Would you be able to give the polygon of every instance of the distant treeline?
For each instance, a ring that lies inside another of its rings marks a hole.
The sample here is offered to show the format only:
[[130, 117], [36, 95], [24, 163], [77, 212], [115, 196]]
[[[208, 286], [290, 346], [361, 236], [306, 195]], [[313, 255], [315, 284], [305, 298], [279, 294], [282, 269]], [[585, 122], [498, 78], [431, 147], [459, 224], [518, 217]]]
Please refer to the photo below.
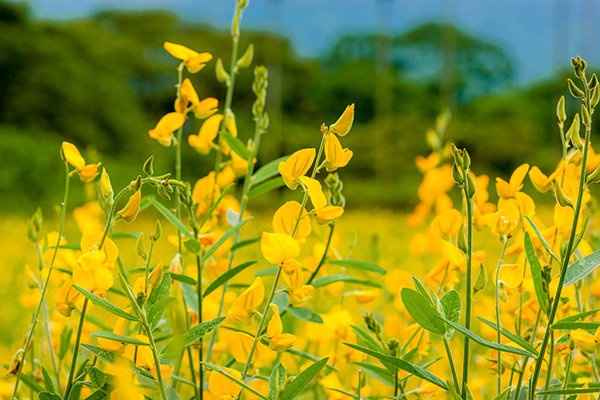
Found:
[[[314, 145], [321, 123], [333, 123], [348, 103], [356, 103], [356, 126], [342, 144], [353, 149], [355, 157], [344, 171], [345, 190], [354, 193], [350, 207], [366, 204], [403, 207], [412, 205], [420, 176], [414, 165], [415, 155], [426, 155], [425, 131], [445, 107], [454, 113], [446, 138], [470, 149], [474, 172], [506, 176], [525, 159], [548, 171], [559, 152], [554, 107], [565, 86], [563, 77], [522, 89], [511, 89], [513, 66], [501, 47], [478, 39], [450, 25], [426, 24], [394, 37], [378, 35], [342, 36], [329, 52], [316, 60], [297, 57], [289, 40], [274, 33], [243, 31], [241, 45], [242, 52], [250, 42], [255, 45], [255, 63], [269, 67], [268, 109], [272, 123], [260, 153], [259, 164], [285, 154], [301, 146]], [[34, 204], [59, 200], [63, 182], [63, 171], [58, 153], [61, 141], [68, 140], [83, 148], [89, 161], [103, 161], [118, 187], [137, 176], [146, 157], [156, 155], [156, 171], [167, 172], [173, 170], [173, 152], [150, 140], [147, 133], [163, 114], [172, 110], [175, 91], [177, 61], [162, 49], [164, 41], [178, 42], [199, 51], [208, 51], [228, 65], [231, 45], [229, 31], [182, 21], [169, 13], [101, 13], [92, 18], [64, 23], [35, 21], [24, 6], [0, 2], [0, 205], [5, 210], [31, 212]], [[251, 136], [252, 73], [250, 68], [238, 75], [233, 102], [242, 140]], [[224, 99], [224, 87], [215, 78], [213, 61], [201, 72], [190, 77], [200, 96]], [[213, 165], [213, 155], [204, 158], [185, 147], [183, 161], [187, 180], [199, 178]], [[185, 132], [196, 132], [200, 126], [189, 124]]]

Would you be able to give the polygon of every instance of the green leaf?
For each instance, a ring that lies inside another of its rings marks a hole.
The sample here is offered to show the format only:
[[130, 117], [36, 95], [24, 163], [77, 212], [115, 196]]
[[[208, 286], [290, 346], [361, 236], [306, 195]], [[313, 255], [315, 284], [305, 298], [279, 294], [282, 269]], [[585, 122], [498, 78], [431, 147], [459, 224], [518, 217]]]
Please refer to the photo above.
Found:
[[[550, 256], [560, 264], [560, 260], [559, 259], [552, 251], [550, 246], [545, 239], [538, 228], [533, 221], [529, 216], [525, 216], [525, 217], [528, 221], [532, 227], [537, 236], [540, 240], [543, 246]], [[526, 234], [528, 235], [527, 231]]]
[[[452, 289], [442, 296], [440, 302], [444, 311], [445, 316], [450, 320], [458, 324], [460, 317], [460, 313], [462, 308], [461, 299], [459, 294], [456, 290]], [[453, 329], [448, 329], [446, 333], [446, 337], [449, 338], [453, 335], [454, 331]]]
[[363, 280], [349, 275], [341, 274], [336, 275], [331, 275], [316, 279], [311, 285], [315, 288], [323, 287], [337, 282], [343, 282], [377, 288], [382, 288], [381, 284], [373, 281], [367, 280]]
[[207, 362], [200, 362], [204, 365], [214, 371], [226, 377], [238, 385], [242, 387], [260, 398], [265, 400], [269, 400], [269, 399], [254, 389], [243, 382], [235, 378], [216, 365], [211, 364]]
[[421, 367], [412, 364], [402, 359], [388, 355], [380, 353], [364, 347], [348, 343], [342, 343], [345, 345], [359, 351], [376, 358], [385, 363], [389, 364], [414, 375], [446, 390], [448, 390], [447, 384], [438, 377]]
[[65, 357], [69, 349], [71, 341], [73, 330], [65, 326], [62, 331], [60, 337], [60, 341], [59, 348], [57, 354], [58, 359], [61, 360]]
[[536, 395], [557, 395], [555, 396], [574, 394], [599, 393], [600, 393], [600, 387], [592, 387], [590, 388], [583, 388], [561, 389], [544, 391], [540, 391], [536, 392]]
[[391, 387], [395, 387], [394, 374], [387, 369], [375, 364], [368, 362], [363, 362], [351, 361], [349, 362], [356, 365], [366, 372], [369, 376]]
[[262, 239], [259, 237], [250, 237], [252, 238], [248, 238], [240, 240], [236, 243], [231, 246], [231, 251], [235, 251], [241, 248], [251, 245], [260, 241]]
[[533, 281], [536, 294], [540, 307], [545, 314], [549, 314], [549, 294], [544, 289], [544, 284], [541, 272], [542, 270], [539, 260], [536, 254], [528, 232], [525, 232], [524, 239], [524, 245], [526, 256], [530, 266]]
[[94, 392], [89, 396], [84, 399], [86, 400], [108, 400], [110, 399], [108, 394], [107, 394], [102, 390], [97, 390]]
[[570, 322], [574, 322], [585, 319], [589, 316], [593, 315], [599, 311], [600, 311], [600, 309], [595, 309], [574, 315], [567, 317], [555, 322], [555, 324], [565, 323]]
[[87, 366], [86, 371], [93, 385], [97, 388], [103, 388], [106, 383], [106, 375], [99, 369], [94, 366]]
[[291, 314], [291, 315], [303, 321], [315, 323], [319, 324], [323, 324], [323, 320], [321, 316], [317, 313], [305, 307], [296, 307], [290, 306], [285, 309]]
[[205, 297], [221, 286], [226, 282], [230, 280], [243, 271], [249, 267], [257, 263], [259, 261], [249, 261], [230, 269], [221, 275], [214, 281], [210, 284], [204, 292], [203, 296]]
[[136, 366], [132, 361], [127, 358], [120, 355], [103, 349], [96, 346], [85, 344], [81, 344], [81, 348], [82, 347], [87, 350], [91, 353], [109, 364], [123, 366], [127, 366], [131, 372], [137, 375], [155, 382], [156, 380], [153, 375], [146, 371]]
[[[501, 326], [501, 334], [514, 342], [537, 356], [539, 355], [539, 352], [528, 342], [519, 336], [509, 331], [505, 328]], [[478, 316], [477, 318], [481, 320], [484, 323], [492, 328], [497, 331], [497, 325], [494, 323], [483, 318]]]
[[574, 262], [568, 266], [566, 273], [564, 287], [568, 286], [575, 283], [584, 278], [591, 273], [600, 265], [600, 249]]
[[247, 161], [250, 157], [246, 146], [240, 140], [229, 133], [222, 130], [219, 134], [220, 136], [231, 149], [233, 151], [239, 156], [243, 159]]
[[156, 318], [162, 318], [163, 313], [166, 308], [173, 302], [177, 300], [177, 297], [167, 297], [162, 299], [161, 299], [154, 303], [147, 303], [145, 306], [146, 311], [148, 320], [153, 326]]
[[416, 290], [424, 296], [433, 306], [433, 303], [429, 294], [429, 293], [421, 281], [417, 278], [413, 276], [411, 276], [412, 281], [415, 286]]
[[269, 381], [269, 387], [268, 400], [277, 400], [278, 393], [284, 382], [286, 377], [286, 370], [284, 366], [279, 362], [273, 369], [270, 376]]
[[385, 269], [375, 264], [363, 261], [355, 260], [334, 260], [332, 261], [328, 261], [327, 264], [339, 266], [353, 269], [358, 270], [373, 272], [384, 276], [387, 272]]
[[189, 238], [193, 240], [194, 236], [177, 217], [176, 215], [171, 212], [168, 208], [158, 201], [153, 197], [148, 198], [148, 203], [152, 205], [172, 224], [177, 228], [177, 230]]
[[182, 291], [183, 298], [184, 298], [187, 304], [194, 312], [198, 313], [198, 301], [197, 294], [194, 288], [188, 285], [184, 284], [179, 285]]
[[62, 400], [62, 398], [58, 395], [53, 393], [47, 392], [40, 392], [38, 396], [38, 399], [41, 400]]
[[446, 327], [442, 320], [438, 319], [442, 316], [439, 312], [423, 294], [409, 288], [403, 288], [401, 291], [401, 296], [404, 306], [411, 317], [423, 328], [433, 333], [441, 335], [446, 333]]
[[508, 387], [492, 400], [504, 400], [508, 399], [511, 391], [511, 387]]
[[187, 285], [196, 286], [197, 283], [196, 280], [188, 276], [180, 274], [178, 274], [170, 272], [170, 275], [173, 280], [181, 282], [187, 284]]
[[480, 337], [471, 331], [458, 324], [448, 320], [448, 319], [442, 317], [438, 317], [459, 332], [468, 337], [475, 342], [485, 347], [495, 350], [503, 352], [521, 355], [533, 358], [537, 358], [537, 355], [526, 350], [506, 345], [488, 341]]
[[221, 191], [221, 193], [218, 198], [214, 201], [212, 205], [206, 213], [205, 216], [201, 222], [199, 226], [202, 227], [204, 226], [206, 222], [210, 219], [216, 209], [222, 200], [231, 190], [234, 186], [236, 184], [232, 183], [231, 184]]
[[367, 347], [375, 351], [382, 352], [384, 351], [383, 347], [380, 342], [379, 342], [366, 330], [360, 327], [354, 325], [350, 325], [351, 328], [356, 334], [364, 343]]
[[91, 333], [92, 336], [115, 341], [116, 342], [135, 345], [140, 346], [148, 346], [149, 344], [130, 337], [115, 334], [111, 332], [96, 331]]
[[199, 255], [202, 249], [202, 246], [200, 242], [196, 239], [189, 239], [183, 243], [186, 250], [193, 254]]
[[234, 226], [227, 231], [205, 252], [202, 258], [203, 265], [216, 251], [219, 247], [244, 225], [254, 217], [250, 217], [246, 219], [239, 222]]
[[276, 178], [269, 180], [258, 185], [252, 188], [248, 193], [248, 197], [253, 197], [270, 191], [281, 187], [285, 185], [284, 181], [282, 177], [276, 177]]
[[71, 285], [85, 297], [94, 304], [119, 317], [132, 321], [139, 321], [138, 317], [135, 316], [126, 312], [120, 308], [106, 300], [100, 297], [95, 294], [75, 285]]
[[273, 177], [279, 174], [278, 167], [280, 162], [286, 161], [290, 157], [287, 155], [274, 160], [264, 165], [255, 172], [251, 178], [251, 183], [252, 187], [253, 187], [264, 181]]
[[330, 358], [323, 358], [310, 366], [303, 371], [291, 382], [288, 385], [282, 393], [281, 392], [280, 400], [290, 400], [294, 398], [301, 393], [304, 388], [317, 376], [327, 363]]
[[55, 389], [53, 381], [48, 372], [44, 366], [42, 366], [42, 370], [43, 380], [44, 386], [47, 392], [54, 393], [55, 393]]
[[180, 400], [180, 398], [178, 394], [174, 388], [170, 387], [169, 386], [166, 390], [167, 394], [167, 400]]
[[201, 323], [191, 328], [186, 332], [178, 337], [174, 339], [165, 346], [161, 352], [162, 354], [166, 354], [171, 353], [174, 349], [184, 348], [192, 344], [203, 337], [208, 333], [221, 324], [227, 317], [220, 317], [215, 319]]
[[553, 329], [558, 330], [569, 330], [580, 329], [589, 330], [596, 329], [600, 326], [600, 322], [564, 322], [562, 323], [554, 323], [552, 326]]
[[[299, 350], [292, 348], [285, 350], [285, 352], [304, 358], [305, 358], [314, 362], [318, 361], [321, 359], [320, 358], [312, 354]], [[327, 364], [326, 363], [325, 368], [334, 371], [338, 371], [337, 367]]]
[[163, 299], [169, 296], [170, 292], [171, 284], [171, 276], [169, 272], [163, 272], [162, 278], [160, 283], [156, 287], [152, 289], [146, 305], [150, 305], [154, 304]]
[[111, 239], [136, 239], [140, 236], [140, 232], [114, 232], [110, 234]]
[[[43, 388], [32, 375], [28, 374], [22, 374], [21, 378], [22, 382], [35, 392], [40, 393], [38, 392], [46, 393]], [[51, 396], [46, 398], [51, 399]], [[48, 394], [51, 395], [53, 394]]]

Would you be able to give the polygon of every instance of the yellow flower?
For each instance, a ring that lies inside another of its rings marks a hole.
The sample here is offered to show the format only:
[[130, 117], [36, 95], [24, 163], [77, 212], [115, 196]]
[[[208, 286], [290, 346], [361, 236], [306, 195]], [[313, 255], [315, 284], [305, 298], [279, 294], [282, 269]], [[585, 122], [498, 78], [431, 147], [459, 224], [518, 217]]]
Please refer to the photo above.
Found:
[[441, 249], [444, 256], [451, 264], [455, 266], [459, 266], [463, 263], [464, 255], [462, 251], [455, 245], [445, 240], [441, 240]]
[[[183, 82], [180, 88], [180, 99], [177, 99], [175, 103], [175, 110], [180, 113], [185, 114], [189, 111], [193, 111], [197, 119], [204, 119], [213, 114], [217, 111], [218, 104], [218, 100], [214, 98], [207, 98], [201, 101], [199, 99], [198, 95], [193, 86], [187, 77]], [[191, 102], [191, 106], [188, 110], [188, 106]]]
[[346, 396], [341, 393], [330, 389], [335, 389], [344, 390], [344, 386], [341, 383], [336, 373], [334, 371], [328, 375], [320, 380], [319, 383], [322, 386], [326, 393], [328, 400], [341, 400]]
[[493, 214], [488, 217], [488, 226], [490, 227], [493, 234], [499, 236], [506, 236], [516, 229], [518, 225], [520, 217], [519, 211], [516, 206], [511, 203], [507, 203], [506, 205]]
[[205, 215], [210, 210], [213, 201], [219, 197], [221, 192], [218, 185], [215, 185], [215, 175], [213, 170], [207, 176], [202, 178], [197, 181], [192, 192], [192, 197], [194, 201], [198, 206], [197, 215]]
[[285, 184], [292, 190], [295, 190], [298, 184], [298, 179], [306, 174], [310, 168], [316, 156], [316, 150], [313, 148], [298, 150], [290, 156], [286, 161], [279, 163], [278, 168], [279, 172], [284, 180]]
[[166, 146], [170, 146], [174, 139], [173, 132], [182, 127], [186, 119], [185, 115], [177, 112], [171, 112], [162, 117], [157, 124], [155, 128], [149, 131], [149, 136], [154, 139], [158, 141], [161, 145]]
[[264, 299], [264, 286], [261, 277], [257, 277], [254, 281], [237, 299], [233, 301], [232, 306], [228, 312], [229, 316], [244, 324], [248, 325], [252, 323], [252, 318], [254, 314], [254, 309], [262, 303]]
[[58, 312], [66, 317], [69, 317], [77, 306], [78, 300], [82, 299], [80, 293], [72, 287], [73, 282], [74, 284], [74, 279], [70, 279], [64, 283], [56, 293], [54, 298], [56, 304], [56, 308]]
[[112, 391], [110, 396], [110, 400], [143, 400], [145, 399], [144, 395], [134, 390], [133, 387], [130, 388], [120, 387]]
[[595, 353], [598, 347], [599, 343], [597, 338], [593, 335], [586, 331], [582, 329], [577, 329], [569, 332], [569, 337], [582, 351], [590, 354]]
[[438, 166], [441, 160], [441, 156], [439, 152], [433, 152], [426, 158], [419, 156], [415, 159], [415, 163], [417, 167], [421, 172], [425, 172]]
[[[98, 341], [101, 347], [106, 350], [119, 353], [125, 349], [126, 344], [124, 343], [109, 339], [102, 338], [98, 338]], [[113, 333], [117, 335], [123, 335], [125, 331], [127, 321], [123, 318], [118, 318], [113, 329]], [[131, 308], [125, 311], [130, 312]]]
[[529, 164], [523, 164], [516, 169], [511, 176], [509, 182], [507, 182], [500, 178], [496, 178], [496, 187], [498, 194], [501, 198], [507, 199], [515, 196], [518, 191], [522, 188], [523, 181], [529, 169]]
[[284, 280], [288, 286], [287, 293], [288, 291], [288, 300], [293, 305], [300, 305], [310, 298], [314, 287], [310, 285], [305, 285], [304, 282], [302, 267], [300, 263], [293, 263], [286, 266], [291, 272], [286, 271], [283, 275]]
[[[157, 368], [152, 350], [151, 350], [150, 346], [138, 346], [138, 352], [137, 365], [145, 369], [151, 373], [157, 379]], [[164, 363], [159, 366], [163, 379], [168, 380], [171, 376], [172, 371], [170, 367]], [[145, 343], [149, 343], [149, 338], [143, 335], [136, 335], [136, 339]]]
[[342, 148], [342, 146], [339, 140], [336, 135], [329, 134], [325, 140], [324, 146], [324, 150], [326, 159], [326, 169], [330, 172], [334, 171], [338, 168], [345, 167], [353, 156], [353, 152], [351, 150]]
[[463, 222], [462, 214], [458, 211], [454, 209], [450, 209], [443, 212], [435, 217], [431, 225], [432, 231], [442, 238], [448, 235], [455, 238]]
[[[234, 382], [230, 379], [217, 372], [213, 371], [210, 374], [208, 385], [209, 390], [212, 395], [222, 399], [232, 399], [240, 393], [242, 389], [242, 387]], [[239, 371], [225, 367], [221, 367], [221, 369], [238, 381], [241, 380], [241, 374]]]
[[283, 233], [273, 233], [263, 232], [261, 240], [261, 250], [263, 255], [267, 261], [274, 265], [279, 265], [287, 260], [295, 258], [299, 255], [300, 249], [298, 244], [290, 235]]
[[62, 153], [66, 161], [74, 167], [80, 178], [84, 182], [90, 182], [99, 174], [98, 169], [101, 163], [96, 164], [92, 164], [86, 165], [84, 160], [76, 146], [68, 142], [63, 142], [61, 148]]
[[[246, 363], [249, 357], [250, 351], [254, 341], [254, 337], [242, 332], [236, 332], [231, 347], [231, 352], [236, 361], [242, 363]], [[259, 342], [257, 345], [252, 358], [252, 363], [263, 361], [269, 357], [269, 352], [267, 347]]]
[[141, 189], [138, 189], [130, 198], [124, 208], [117, 213], [117, 216], [126, 222], [129, 223], [133, 222], [136, 218], [139, 212], [140, 207], [141, 195]]
[[554, 180], [560, 171], [562, 171], [562, 167], [558, 168], [554, 173], [552, 173], [549, 177], [542, 173], [540, 169], [536, 166], [533, 166], [529, 172], [529, 176], [532, 183], [536, 189], [542, 193], [545, 193], [547, 190], [552, 189]]
[[86, 232], [83, 236], [80, 243], [83, 254], [79, 257], [77, 265], [73, 269], [73, 278], [76, 285], [102, 296], [113, 285], [113, 276], [110, 269], [114, 267], [114, 264], [118, 257], [119, 253], [117, 246], [110, 238], [106, 238], [102, 249], [97, 248], [103, 235], [103, 232]]
[[201, 154], [208, 154], [212, 146], [213, 141], [218, 134], [221, 122], [223, 119], [223, 115], [217, 114], [212, 116], [205, 121], [201, 127], [198, 135], [190, 135], [188, 138], [188, 142], [195, 150]]
[[[312, 229], [310, 221], [307, 211], [296, 201], [288, 201], [275, 212], [273, 219], [273, 228], [276, 233], [286, 234], [291, 236], [297, 223], [299, 224], [294, 237], [299, 244], [304, 244]], [[302, 209], [302, 215], [299, 222], [297, 221]]]
[[329, 131], [338, 135], [339, 136], [345, 136], [349, 132], [352, 127], [354, 119], [354, 115], [355, 105], [351, 104], [346, 108], [336, 123], [331, 126]]
[[342, 207], [336, 206], [327, 206], [327, 200], [322, 190], [322, 186], [317, 180], [304, 176], [298, 178], [306, 188], [308, 194], [315, 209], [315, 217], [318, 224], [326, 224], [336, 220], [343, 214], [344, 210]]
[[509, 288], [514, 289], [518, 288], [523, 280], [524, 272], [524, 266], [517, 264], [505, 264], [500, 267], [498, 274], [500, 275], [498, 277], [500, 281], [504, 282]]
[[212, 59], [212, 55], [209, 53], [199, 53], [184, 46], [168, 42], [165, 42], [164, 45], [165, 50], [175, 57], [183, 61], [189, 72], [193, 74], [199, 71], [204, 68], [205, 64]]
[[292, 347], [297, 340], [297, 336], [287, 333], [283, 333], [283, 327], [278, 307], [275, 304], [271, 303], [270, 308], [273, 315], [267, 327], [267, 335], [269, 339], [270, 349], [277, 351], [283, 351]]

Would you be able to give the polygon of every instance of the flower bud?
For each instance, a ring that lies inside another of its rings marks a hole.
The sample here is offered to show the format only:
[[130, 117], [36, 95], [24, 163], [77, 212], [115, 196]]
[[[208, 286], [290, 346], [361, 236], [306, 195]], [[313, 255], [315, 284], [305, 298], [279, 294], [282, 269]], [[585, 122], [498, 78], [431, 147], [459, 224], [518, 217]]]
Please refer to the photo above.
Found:
[[579, 114], [576, 114], [570, 127], [566, 134], [566, 138], [572, 143], [574, 147], [581, 151], [583, 150], [584, 145], [581, 139], [580, 134], [580, 122]]
[[391, 355], [395, 357], [397, 357], [399, 353], [400, 345], [397, 339], [395, 338], [391, 338], [393, 339], [388, 340], [387, 346], [390, 354]]
[[154, 232], [150, 235], [151, 240], [155, 241], [159, 240], [162, 235], [162, 227], [159, 219], [158, 221], [157, 219]]
[[561, 96], [558, 102], [557, 107], [557, 115], [560, 126], [562, 126], [566, 120], [565, 101], [565, 100], [564, 96]]
[[254, 49], [253, 44], [250, 44], [247, 49], [243, 56], [236, 62], [236, 67], [239, 69], [243, 69], [249, 67], [252, 62], [254, 54]]
[[588, 83], [588, 87], [590, 90], [594, 88], [595, 88], [598, 83], [598, 79], [596, 74], [594, 73], [590, 79]]
[[162, 261], [153, 269], [148, 278], [148, 284], [153, 286], [151, 287], [159, 287], [157, 286], [161, 283], [163, 276], [163, 263]]
[[567, 206], [572, 208], [573, 206], [573, 201], [566, 196], [558, 182], [557, 181], [554, 187], [555, 187], [555, 196], [557, 201], [560, 206], [565, 207]]
[[237, 127], [236, 123], [235, 114], [229, 109], [228, 108], [225, 112], [225, 127], [230, 134], [235, 137], [239, 136], [238, 135]]
[[477, 278], [473, 287], [473, 294], [476, 294], [477, 292], [485, 289], [487, 285], [487, 272], [484, 267], [483, 263], [481, 263]]
[[153, 166], [154, 156], [152, 155], [146, 160], [143, 166], [143, 170], [149, 178], [150, 177], [153, 175], [154, 169], [153, 171]]
[[583, 124], [587, 126], [588, 126], [591, 124], [591, 120], [589, 112], [587, 108], [583, 103], [581, 106], [581, 119]]
[[123, 219], [125, 222], [130, 223], [134, 221], [139, 213], [141, 197], [141, 190], [137, 190], [130, 198], [124, 208], [118, 212], [117, 217]]
[[157, 192], [159, 195], [167, 200], [170, 200], [171, 198], [166, 189], [164, 185], [160, 185], [158, 186], [157, 187]]
[[453, 164], [452, 171], [452, 175], [453, 179], [458, 186], [461, 187], [464, 183], [464, 178], [462, 174], [460, 172], [456, 164]]
[[137, 178], [137, 179], [130, 184], [130, 188], [135, 192], [139, 191], [142, 185], [142, 178], [139, 174]]
[[330, 128], [330, 132], [338, 135], [339, 136], [345, 136], [349, 132], [352, 127], [354, 119], [354, 115], [355, 105], [351, 104], [346, 108], [338, 120]]
[[112, 201], [113, 195], [114, 194], [109, 175], [108, 174], [105, 169], [104, 167], [103, 169], [100, 181], [101, 192], [104, 199], [107, 200]]
[[228, 86], [230, 85], [230, 77], [228, 73], [226, 71], [223, 64], [222, 60], [219, 58], [216, 63], [216, 77], [219, 82], [224, 83]]
[[600, 85], [598, 84], [596, 84], [592, 90], [592, 94], [590, 104], [592, 108], [592, 110], [595, 108], [600, 100]]
[[268, 113], [264, 111], [260, 122], [260, 127], [261, 133], [262, 133], [266, 132], [268, 128], [270, 123], [270, 119]]
[[147, 252], [144, 241], [144, 234], [142, 233], [141, 232], [136, 241], [136, 246], [135, 248], [136, 254], [144, 260], [147, 260], [148, 253]]
[[576, 86], [576, 85], [571, 79], [567, 79], [568, 87], [570, 92], [573, 97], [578, 98], [583, 98], [585, 97], [585, 93], [580, 89]]
[[467, 174], [467, 180], [468, 182], [466, 190], [468, 192], [466, 193], [469, 198], [473, 198], [475, 195], [477, 190], [475, 181], [472, 175], [473, 174]]

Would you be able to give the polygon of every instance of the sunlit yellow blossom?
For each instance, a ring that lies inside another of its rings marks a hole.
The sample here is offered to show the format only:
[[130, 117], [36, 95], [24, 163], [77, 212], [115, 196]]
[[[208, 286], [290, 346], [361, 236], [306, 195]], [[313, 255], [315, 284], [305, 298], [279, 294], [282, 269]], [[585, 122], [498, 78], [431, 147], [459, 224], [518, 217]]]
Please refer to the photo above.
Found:
[[553, 188], [553, 183], [557, 176], [562, 170], [562, 168], [559, 168], [549, 176], [547, 176], [541, 172], [541, 171], [537, 166], [533, 166], [529, 172], [529, 176], [532, 183], [537, 190], [543, 193]]
[[273, 314], [267, 328], [267, 335], [269, 339], [269, 344], [271, 349], [277, 351], [283, 351], [293, 346], [298, 339], [295, 335], [287, 333], [283, 333], [283, 327], [278, 306], [272, 303], [270, 305], [271, 313]]
[[165, 50], [170, 53], [173, 57], [177, 58], [183, 61], [189, 72], [193, 74], [199, 71], [204, 68], [205, 64], [212, 59], [212, 55], [208, 53], [199, 53], [184, 46], [168, 42], [165, 42], [164, 45]]
[[117, 216], [127, 223], [133, 222], [136, 218], [138, 214], [140, 209], [141, 195], [141, 189], [138, 189], [130, 198], [124, 208], [117, 213]]
[[[236, 332], [233, 341], [231, 348], [231, 352], [236, 361], [243, 363], [247, 362], [254, 340], [254, 337], [242, 332]], [[259, 341], [253, 354], [252, 361], [254, 363], [263, 361], [269, 357], [269, 349]]]
[[583, 351], [590, 354], [595, 353], [599, 345], [598, 339], [593, 335], [586, 331], [582, 329], [577, 329], [569, 332], [569, 338]]
[[218, 198], [221, 192], [218, 185], [215, 185], [215, 174], [212, 170], [208, 175], [198, 180], [194, 186], [192, 193], [192, 197], [198, 207], [197, 211], [197, 215], [205, 215], [211, 208], [213, 200]]
[[54, 298], [56, 306], [58, 312], [66, 317], [69, 317], [77, 306], [78, 301], [83, 299], [80, 293], [75, 289], [71, 286], [74, 284], [74, 279], [70, 279], [64, 283], [56, 293]]
[[210, 117], [204, 122], [199, 131], [198, 135], [189, 135], [188, 140], [189, 144], [198, 152], [201, 154], [208, 154], [212, 146], [214, 140], [218, 134], [221, 122], [223, 119], [223, 115], [217, 114]]
[[80, 243], [83, 254], [79, 258], [78, 263], [73, 270], [73, 278], [76, 285], [102, 296], [113, 284], [113, 276], [110, 269], [113, 268], [119, 254], [116, 244], [110, 239], [106, 237], [102, 249], [97, 248], [103, 236], [102, 232], [88, 232], [83, 235]]
[[344, 386], [341, 383], [336, 373], [334, 371], [328, 375], [320, 380], [319, 383], [325, 390], [327, 396], [327, 400], [337, 400], [344, 399], [345, 395], [337, 391], [330, 389], [334, 389], [345, 390]]
[[[240, 393], [242, 389], [242, 387], [234, 382], [230, 379], [215, 371], [211, 371], [209, 379], [208, 386], [210, 393], [218, 398], [226, 400], [228, 399], [232, 399]], [[221, 369], [234, 378], [239, 381], [242, 375], [239, 371], [225, 367], [221, 367]]]
[[170, 146], [174, 139], [173, 132], [182, 127], [186, 119], [185, 115], [177, 112], [173, 112], [167, 114], [160, 119], [155, 128], [149, 131], [149, 136], [154, 139], [158, 141], [161, 145], [166, 146]]
[[506, 236], [516, 229], [519, 223], [520, 215], [519, 210], [511, 203], [509, 203], [500, 209], [495, 213], [489, 216], [488, 225], [490, 227], [493, 234], [499, 236]]
[[[120, 352], [125, 349], [126, 344], [124, 343], [109, 339], [102, 338], [98, 338], [98, 342], [103, 349], [114, 352]], [[127, 321], [123, 318], [118, 318], [115, 324], [113, 331], [114, 334], [122, 336], [125, 331]], [[132, 310], [130, 307], [128, 311]]]
[[327, 200], [323, 192], [320, 182], [314, 179], [304, 176], [298, 178], [306, 188], [308, 194], [315, 209], [315, 218], [318, 224], [327, 224], [340, 218], [344, 211], [343, 207], [327, 205]]
[[452, 264], [456, 266], [461, 265], [464, 259], [464, 255], [462, 251], [455, 245], [445, 240], [441, 240], [441, 246], [442, 252], [445, 258]]
[[312, 165], [316, 155], [316, 150], [313, 148], [308, 148], [297, 151], [291, 155], [286, 161], [279, 163], [278, 170], [284, 180], [285, 183], [290, 189], [295, 190], [298, 184], [298, 179], [306, 174]]
[[511, 176], [508, 182], [500, 178], [496, 178], [496, 188], [499, 196], [506, 199], [514, 197], [517, 192], [521, 189], [524, 179], [529, 169], [529, 164], [523, 164], [516, 169]]
[[292, 259], [298, 256], [300, 251], [298, 243], [290, 235], [283, 233], [273, 233], [263, 232], [261, 240], [261, 250], [263, 255], [267, 261], [274, 265], [278, 265], [281, 264], [287, 260]]
[[[138, 354], [137, 365], [145, 369], [149, 372], [157, 379], [157, 368], [153, 354], [150, 346], [138, 346]], [[163, 378], [165, 380], [170, 378], [172, 372], [169, 366], [165, 364], [161, 364], [159, 367]], [[141, 335], [136, 335], [136, 339], [145, 343], [149, 343], [148, 337]]]
[[523, 280], [524, 272], [524, 266], [519, 264], [505, 264], [500, 266], [499, 273], [498, 277], [500, 281], [504, 282], [509, 288], [514, 289], [518, 288]]
[[[299, 244], [303, 244], [310, 233], [312, 228], [311, 227], [310, 220], [306, 211], [297, 201], [289, 201], [282, 205], [275, 213], [273, 219], [273, 228], [276, 233], [283, 233], [291, 236], [297, 223], [298, 224], [294, 238]], [[298, 223], [298, 217], [301, 215], [300, 221]], [[302, 214], [300, 213], [302, 209]]]
[[83, 182], [87, 182], [91, 181], [99, 174], [98, 169], [101, 163], [95, 164], [90, 164], [86, 165], [84, 160], [76, 146], [68, 142], [63, 142], [61, 148], [62, 153], [67, 162], [73, 166], [78, 174], [80, 178]]
[[346, 107], [346, 108], [340, 117], [336, 122], [336, 123], [331, 126], [329, 131], [339, 136], [345, 136], [349, 132], [352, 127], [354, 119], [355, 106], [356, 105], [352, 104]]
[[463, 221], [462, 214], [458, 211], [454, 209], [449, 210], [445, 211], [435, 217], [431, 225], [432, 231], [441, 237], [445, 237], [447, 234], [455, 238], [461, 226]]
[[234, 318], [240, 322], [248, 325], [252, 323], [252, 318], [254, 314], [254, 309], [262, 303], [264, 299], [264, 286], [261, 277], [257, 277], [251, 285], [232, 303], [232, 307], [228, 310], [228, 315]]
[[292, 266], [288, 266], [291, 272], [286, 271], [283, 275], [284, 280], [288, 286], [288, 300], [293, 305], [300, 305], [307, 301], [315, 288], [313, 286], [304, 284], [304, 278], [301, 265], [295, 262]]
[[[180, 99], [176, 100], [175, 106], [175, 110], [180, 113], [185, 114], [189, 111], [194, 112], [196, 118], [203, 119], [208, 117], [216, 112], [218, 107], [218, 100], [214, 98], [207, 98], [201, 101], [200, 100], [196, 91], [188, 78], [186, 78], [183, 82], [180, 88]], [[191, 105], [188, 110], [189, 103]]]
[[417, 167], [421, 172], [425, 172], [438, 166], [441, 160], [441, 156], [439, 152], [433, 152], [426, 158], [420, 156], [416, 157], [415, 163]]
[[328, 172], [334, 171], [338, 168], [345, 167], [353, 156], [353, 152], [351, 150], [342, 148], [342, 146], [337, 136], [329, 134], [326, 139], [324, 145], [324, 149], [326, 160], [326, 168]]

